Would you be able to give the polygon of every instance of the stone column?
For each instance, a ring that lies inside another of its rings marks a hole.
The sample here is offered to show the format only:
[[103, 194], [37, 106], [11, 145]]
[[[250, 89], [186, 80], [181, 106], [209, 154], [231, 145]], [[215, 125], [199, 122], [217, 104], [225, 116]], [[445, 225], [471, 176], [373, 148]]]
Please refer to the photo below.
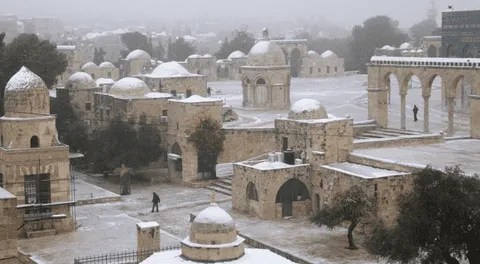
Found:
[[148, 257], [148, 254], [141, 254], [141, 252], [150, 251], [160, 251], [160, 230], [158, 222], [142, 222], [136, 224], [137, 228], [137, 250], [139, 253], [140, 262]]
[[428, 96], [425, 95], [423, 96], [424, 100], [424, 125], [423, 132], [425, 133], [429, 133], [429, 96], [430, 98], [429, 94]]
[[401, 129], [406, 129], [406, 94], [404, 94], [400, 93], [401, 99]]
[[448, 124], [447, 135], [449, 136], [453, 136], [454, 132], [454, 108], [455, 98], [453, 97], [447, 97], [448, 107]]
[[470, 95], [470, 113], [471, 117], [470, 124], [470, 129], [471, 137], [476, 139], [480, 139], [480, 96], [478, 95]]
[[384, 87], [383, 89], [379, 88], [367, 88], [368, 94], [368, 119], [375, 120], [378, 126], [382, 127], [386, 127], [388, 124], [388, 101], [387, 103], [388, 97], [387, 91]]

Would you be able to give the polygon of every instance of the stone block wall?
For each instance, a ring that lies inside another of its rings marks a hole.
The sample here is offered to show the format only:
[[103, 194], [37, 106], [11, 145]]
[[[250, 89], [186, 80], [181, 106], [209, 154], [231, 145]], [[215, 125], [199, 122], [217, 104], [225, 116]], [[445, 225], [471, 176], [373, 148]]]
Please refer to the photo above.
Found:
[[172, 91], [175, 91], [177, 95], [182, 94], [187, 95], [187, 91], [190, 91], [192, 95], [207, 96], [207, 77], [203, 76], [192, 76], [190, 77], [183, 77], [161, 78], [152, 78], [144, 77], [145, 80], [149, 85], [153, 91], [167, 93], [172, 93]]
[[17, 233], [18, 217], [18, 213], [16, 208], [17, 204], [17, 198], [12, 194], [8, 192], [2, 188], [0, 188], [0, 264], [15, 264], [19, 263], [18, 260], [17, 239], [18, 235]]
[[190, 73], [204, 75], [207, 79], [209, 81], [216, 81], [217, 79], [216, 62], [216, 58], [215, 57], [211, 57], [209, 58], [188, 58], [187, 61], [187, 68]]
[[222, 129], [225, 133], [224, 150], [220, 155], [218, 159], [218, 163], [225, 163], [243, 161], [278, 149], [276, 139], [275, 131], [271, 128], [262, 128], [228, 129]]
[[394, 138], [372, 139], [359, 139], [354, 142], [354, 149], [382, 148], [386, 148], [406, 146], [415, 146], [422, 145], [443, 143], [445, 141], [443, 135], [437, 134], [423, 134], [421, 135], [410, 135], [402, 136]]
[[[254, 214], [258, 217], [265, 220], [270, 220], [279, 219], [277, 213], [276, 197], [279, 189], [286, 181], [295, 177], [304, 183], [309, 191], [310, 197], [312, 197], [310, 179], [310, 165], [298, 165], [283, 169], [267, 170], [259, 170], [250, 166], [236, 163], [234, 166], [234, 174], [232, 182], [232, 205], [234, 209], [244, 212]], [[247, 195], [247, 187], [250, 182], [254, 183], [258, 196], [258, 201], [251, 201]], [[308, 200], [294, 206], [294, 217], [296, 213], [302, 215], [307, 211], [308, 204]], [[280, 220], [281, 218], [281, 208], [280, 210]]]

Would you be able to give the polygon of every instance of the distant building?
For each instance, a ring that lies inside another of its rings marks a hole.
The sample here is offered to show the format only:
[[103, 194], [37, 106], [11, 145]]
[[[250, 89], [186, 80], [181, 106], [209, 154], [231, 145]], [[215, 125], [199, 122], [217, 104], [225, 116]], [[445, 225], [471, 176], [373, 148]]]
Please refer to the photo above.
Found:
[[60, 38], [64, 31], [64, 26], [60, 19], [55, 17], [35, 17], [31, 20], [34, 27], [35, 33], [41, 37], [51, 40], [55, 40]]
[[441, 34], [442, 38], [441, 42], [440, 57], [476, 58], [480, 56], [480, 10], [456, 11], [452, 9], [442, 12], [442, 27]]
[[6, 36], [4, 40], [5, 42], [9, 42], [18, 35], [18, 28], [17, 21], [18, 23], [17, 16], [16, 16], [12, 14], [0, 14], [0, 32], [5, 32]]

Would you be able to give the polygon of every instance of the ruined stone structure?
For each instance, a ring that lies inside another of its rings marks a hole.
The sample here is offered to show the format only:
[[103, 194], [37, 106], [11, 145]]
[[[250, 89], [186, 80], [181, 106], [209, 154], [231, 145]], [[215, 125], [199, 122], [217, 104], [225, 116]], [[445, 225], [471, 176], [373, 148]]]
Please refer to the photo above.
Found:
[[204, 75], [208, 81], [217, 81], [216, 58], [210, 54], [206, 54], [202, 56], [197, 54], [194, 54], [189, 56], [186, 60], [186, 68], [190, 73], [194, 73], [200, 75]]
[[339, 58], [336, 54], [329, 50], [327, 50], [321, 54], [321, 55], [314, 51], [308, 51], [308, 57], [304, 60], [303, 67], [302, 77], [329, 77], [342, 76], [345, 74], [344, 65], [344, 58]]
[[[438, 75], [442, 80], [442, 97], [448, 105], [448, 134], [453, 136], [454, 130], [454, 99], [460, 95], [470, 96], [471, 120], [471, 136], [475, 138], [480, 137], [480, 118], [478, 114], [480, 110], [480, 75], [477, 68], [480, 67], [480, 59], [437, 58], [377, 57], [373, 56], [368, 67], [368, 118], [376, 120], [377, 124], [382, 127], [388, 126], [388, 94], [390, 87], [390, 75], [393, 74], [399, 82], [401, 101], [401, 128], [406, 130], [406, 97], [408, 90], [408, 84], [414, 74], [419, 79], [422, 89], [422, 95], [424, 99], [424, 132], [429, 132], [429, 100], [432, 88], [433, 81]], [[471, 84], [471, 92], [466, 94], [458, 89], [460, 81]]]
[[168, 166], [168, 170], [172, 182], [189, 182], [196, 181], [204, 177], [209, 178], [211, 175], [211, 171], [199, 171], [197, 150], [191, 142], [188, 142], [188, 136], [192, 131], [202, 117], [208, 116], [221, 124], [223, 100], [219, 99], [202, 97], [198, 95], [194, 95], [184, 99], [170, 99], [168, 105], [168, 130], [167, 134]]
[[17, 197], [2, 188], [2, 184], [0, 182], [0, 219], [3, 219], [0, 222], [0, 242], [0, 264], [19, 264], [18, 259], [17, 240], [18, 236], [17, 229], [18, 220], [17, 203]]
[[169, 93], [175, 96], [182, 94], [184, 98], [195, 94], [198, 95], [206, 96], [207, 92], [207, 77], [197, 74], [191, 73], [177, 62], [172, 61], [172, 62], [163, 63], [156, 67], [151, 73], [147, 74], [137, 75], [137, 77], [145, 81], [150, 88], [150, 90], [156, 92]]
[[231, 80], [241, 80], [241, 67], [246, 65], [247, 57], [243, 52], [237, 50], [231, 53], [227, 58], [228, 59], [218, 60], [216, 63], [217, 78], [220, 80], [224, 79]]
[[281, 48], [273, 41], [268, 40], [268, 34], [265, 39], [260, 41], [253, 46], [248, 55], [247, 61], [247, 65], [241, 67], [242, 76], [243, 98], [243, 103], [244, 107], [261, 108], [284, 109], [290, 107], [290, 66], [287, 65], [285, 57]]
[[0, 155], [0, 174], [3, 188], [17, 197], [19, 218], [16, 225], [19, 230], [19, 235], [28, 237], [65, 232], [73, 230], [73, 224], [69, 208], [73, 203], [70, 199], [69, 147], [59, 142], [55, 122], [55, 116], [50, 114], [50, 102], [48, 90], [43, 80], [28, 69], [24, 67], [9, 80], [6, 86], [4, 99], [5, 115], [0, 118], [0, 132], [1, 136]]

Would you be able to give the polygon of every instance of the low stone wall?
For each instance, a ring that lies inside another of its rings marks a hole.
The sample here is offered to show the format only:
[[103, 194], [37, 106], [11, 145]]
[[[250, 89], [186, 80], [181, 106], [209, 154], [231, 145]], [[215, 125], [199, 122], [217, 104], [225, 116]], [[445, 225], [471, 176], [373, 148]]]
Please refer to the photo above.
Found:
[[366, 139], [362, 140], [354, 140], [354, 149], [382, 148], [397, 147], [405, 146], [422, 145], [442, 143], [445, 141], [443, 135], [437, 134], [430, 134], [426, 135], [411, 135], [403, 136], [392, 138]]
[[119, 195], [115, 196], [107, 197], [100, 197], [88, 199], [84, 199], [78, 200], [76, 202], [76, 206], [80, 206], [85, 205], [103, 203], [108, 203], [112, 202], [121, 201], [121, 196]]
[[399, 171], [406, 172], [414, 173], [427, 167], [423, 165], [398, 162], [393, 160], [383, 159], [365, 155], [351, 153], [348, 157], [348, 161], [354, 163], [378, 168], [382, 169]]
[[225, 163], [243, 161], [253, 157], [258, 156], [267, 152], [276, 150], [276, 138], [274, 128], [246, 128], [242, 129], [234, 128], [227, 128], [222, 130], [225, 132], [224, 150], [220, 155], [218, 159], [218, 163]]

